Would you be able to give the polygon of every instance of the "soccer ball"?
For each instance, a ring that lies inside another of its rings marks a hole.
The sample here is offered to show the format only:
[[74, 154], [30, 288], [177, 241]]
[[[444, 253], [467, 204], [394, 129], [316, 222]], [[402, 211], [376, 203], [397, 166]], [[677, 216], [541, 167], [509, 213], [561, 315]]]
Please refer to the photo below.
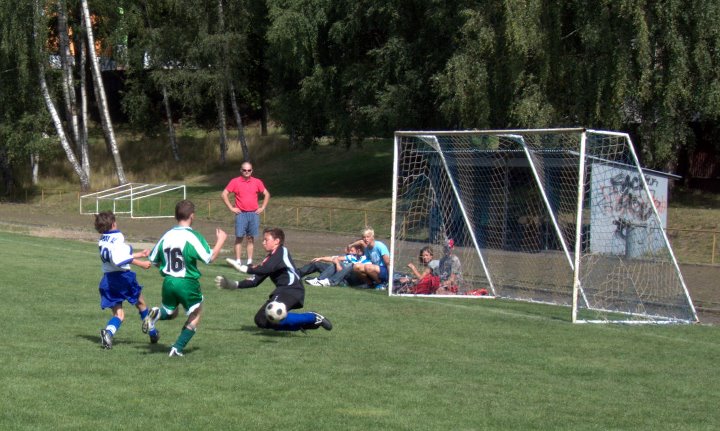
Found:
[[287, 310], [285, 304], [281, 302], [276, 301], [272, 301], [266, 305], [265, 310], [266, 316], [269, 321], [273, 323], [278, 323], [287, 317]]

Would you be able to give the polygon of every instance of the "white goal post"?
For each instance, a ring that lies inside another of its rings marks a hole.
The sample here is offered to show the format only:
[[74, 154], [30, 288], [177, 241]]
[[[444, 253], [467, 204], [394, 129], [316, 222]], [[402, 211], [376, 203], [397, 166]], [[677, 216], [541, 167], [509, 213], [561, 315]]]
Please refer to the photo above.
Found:
[[[667, 206], [667, 176], [641, 168], [629, 134], [580, 128], [552, 129], [464, 131], [397, 131], [394, 138], [394, 156], [390, 280], [389, 295], [417, 295], [408, 262], [423, 270], [417, 254], [428, 245], [440, 266], [441, 288], [425, 295], [463, 297], [486, 296], [570, 306], [572, 322], [691, 323], [699, 320], [664, 228]], [[448, 280], [451, 259], [460, 268], [452, 284]], [[455, 247], [446, 247], [451, 239]]]
[[80, 214], [96, 214], [102, 211], [112, 211], [116, 214], [123, 214], [128, 215], [132, 218], [161, 218], [174, 217], [174, 211], [175, 205], [178, 201], [186, 199], [186, 185], [162, 184], [129, 183], [123, 185], [80, 196]]

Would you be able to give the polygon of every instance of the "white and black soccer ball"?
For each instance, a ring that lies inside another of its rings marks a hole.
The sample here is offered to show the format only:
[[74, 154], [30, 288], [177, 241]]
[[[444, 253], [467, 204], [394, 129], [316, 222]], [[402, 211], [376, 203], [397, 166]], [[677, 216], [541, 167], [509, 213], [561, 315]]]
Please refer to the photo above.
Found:
[[284, 303], [276, 301], [272, 301], [267, 304], [265, 308], [266, 317], [270, 322], [274, 323], [278, 323], [287, 317], [287, 309]]

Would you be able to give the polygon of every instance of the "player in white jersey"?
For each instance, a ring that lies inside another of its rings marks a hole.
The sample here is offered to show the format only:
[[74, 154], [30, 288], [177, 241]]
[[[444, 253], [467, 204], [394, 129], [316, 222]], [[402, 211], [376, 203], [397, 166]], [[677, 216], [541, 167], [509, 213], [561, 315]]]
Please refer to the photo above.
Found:
[[178, 316], [178, 306], [182, 305], [188, 317], [176, 342], [172, 345], [169, 356], [183, 356], [183, 350], [195, 333], [201, 317], [203, 297], [200, 287], [199, 279], [201, 275], [197, 267], [198, 259], [208, 265], [216, 259], [227, 237], [226, 233], [221, 229], [216, 229], [217, 241], [212, 250], [203, 236], [191, 228], [195, 215], [195, 206], [190, 200], [184, 200], [177, 203], [174, 216], [179, 224], [166, 232], [153, 249], [149, 256], [150, 260], [157, 264], [163, 277], [162, 294], [162, 308], [154, 307], [143, 322], [143, 328], [153, 329], [157, 320], [171, 320]]
[[[151, 266], [151, 262], [140, 258], [148, 256], [149, 250], [133, 253], [132, 247], [125, 242], [124, 235], [118, 230], [115, 215], [109, 210], [96, 215], [94, 227], [101, 236], [98, 242], [99, 253], [102, 263], [103, 276], [99, 285], [99, 290], [102, 309], [110, 308], [114, 314], [101, 331], [101, 344], [106, 349], [111, 349], [114, 337], [124, 320], [123, 302], [127, 301], [138, 309], [142, 321], [143, 322], [149, 311], [142, 294], [142, 286], [137, 282], [136, 275], [131, 269], [131, 264], [147, 269]], [[154, 330], [149, 332], [151, 343], [157, 343], [160, 334]]]

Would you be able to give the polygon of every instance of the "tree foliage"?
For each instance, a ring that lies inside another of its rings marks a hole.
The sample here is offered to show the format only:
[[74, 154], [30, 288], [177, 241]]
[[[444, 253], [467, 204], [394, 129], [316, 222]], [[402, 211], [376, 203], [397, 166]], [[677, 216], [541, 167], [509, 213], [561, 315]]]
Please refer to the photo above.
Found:
[[[92, 0], [93, 11], [98, 15], [96, 38], [113, 48], [112, 55], [125, 66], [126, 80], [122, 104], [133, 126], [148, 131], [161, 131], [171, 104], [174, 117], [214, 128], [232, 99], [238, 125], [237, 107], [261, 120], [265, 132], [268, 116], [292, 136], [294, 146], [310, 148], [326, 135], [345, 146], [360, 144], [365, 137], [386, 136], [399, 129], [447, 129], [587, 126], [593, 128], [631, 131], [640, 148], [644, 165], [673, 171], [680, 152], [692, 152], [699, 124], [711, 135], [718, 135], [720, 114], [720, 2], [709, 0], [662, 0], [654, 2], [625, 0], [570, 0], [563, 2], [496, 0], [155, 0]], [[0, 84], [2, 91], [0, 136], [26, 133], [41, 105], [33, 77], [34, 52], [29, 39], [28, 2], [9, 0], [0, 5]], [[23, 139], [2, 139], [0, 147], [12, 161], [36, 146], [17, 143]], [[31, 127], [34, 136], [49, 123], [46, 117]]]

